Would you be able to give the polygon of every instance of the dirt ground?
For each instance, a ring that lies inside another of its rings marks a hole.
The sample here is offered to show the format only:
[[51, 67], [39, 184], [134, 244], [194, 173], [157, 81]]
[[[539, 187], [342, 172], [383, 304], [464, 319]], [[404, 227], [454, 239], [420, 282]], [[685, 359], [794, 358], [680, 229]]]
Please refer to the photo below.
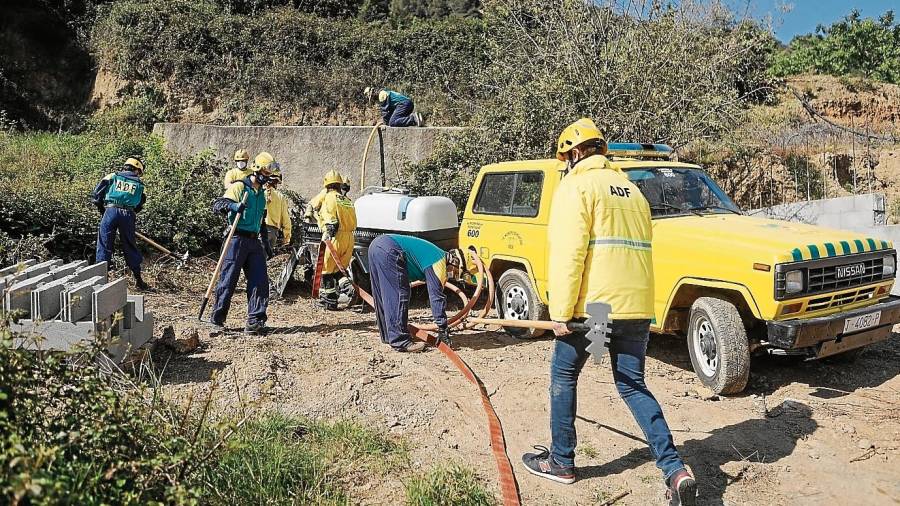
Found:
[[[684, 342], [668, 336], [652, 336], [648, 352], [647, 381], [663, 408], [679, 449], [699, 479], [701, 504], [806, 504], [883, 505], [900, 504], [900, 337], [896, 336], [870, 348], [852, 365], [777, 360], [775, 356], [754, 359], [750, 385], [744, 394], [726, 398], [712, 397], [694, 376]], [[495, 465], [491, 457], [485, 419], [477, 392], [440, 353], [399, 354], [380, 342], [372, 313], [326, 312], [298, 294], [270, 303], [270, 333], [262, 338], [242, 335], [246, 300], [239, 290], [224, 334], [211, 336], [201, 331], [201, 347], [190, 354], [154, 353], [167, 392], [179, 400], [208, 393], [216, 375], [215, 402], [221, 410], [276, 409], [287, 413], [326, 418], [354, 418], [407, 440], [412, 448], [410, 473], [438, 462], [455, 461], [472, 466], [490, 489], [497, 491]], [[474, 331], [454, 335], [454, 347], [484, 381], [502, 423], [524, 504], [597, 504], [628, 491], [616, 504], [663, 504], [664, 486], [639, 429], [613, 386], [608, 364], [587, 366], [579, 384], [577, 483], [565, 486], [535, 477], [522, 470], [520, 456], [537, 444], [549, 444], [548, 374], [552, 339], [519, 340], [498, 332]], [[167, 324], [180, 332], [197, 326], [196, 312], [201, 294], [148, 294], [148, 306], [157, 316], [157, 336]], [[351, 491], [355, 501], [366, 504], [400, 504], [403, 499], [402, 480], [360, 480]]]

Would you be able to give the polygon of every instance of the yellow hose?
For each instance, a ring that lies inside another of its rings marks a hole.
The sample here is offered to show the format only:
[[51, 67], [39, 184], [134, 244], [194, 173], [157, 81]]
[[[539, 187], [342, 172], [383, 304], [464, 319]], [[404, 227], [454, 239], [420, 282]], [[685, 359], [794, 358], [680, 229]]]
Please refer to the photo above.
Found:
[[368, 138], [364, 151], [362, 160], [361, 171], [361, 175], [359, 183], [359, 187], [361, 192], [365, 189], [365, 184], [366, 167], [367, 159], [370, 147], [373, 139], [378, 130], [384, 123], [378, 122], [373, 128]]

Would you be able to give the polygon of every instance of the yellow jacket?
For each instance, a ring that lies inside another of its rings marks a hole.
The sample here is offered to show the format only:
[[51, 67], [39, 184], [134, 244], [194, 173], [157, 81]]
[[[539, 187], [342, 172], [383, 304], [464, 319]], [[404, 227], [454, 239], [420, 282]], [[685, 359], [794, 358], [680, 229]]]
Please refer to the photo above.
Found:
[[[352, 201], [335, 190], [329, 190], [324, 197], [318, 215], [318, 224], [324, 233], [327, 224], [338, 224], [338, 231], [333, 239], [333, 243], [342, 267], [348, 267], [351, 259], [355, 242], [353, 233], [356, 228], [356, 216]], [[337, 265], [331, 255], [327, 249], [322, 273], [327, 274], [339, 272]]]
[[305, 218], [315, 218], [318, 222], [318, 212], [321, 207], [323, 199], [327, 193], [327, 189], [323, 189], [308, 202], [305, 213]]
[[290, 244], [292, 228], [292, 225], [287, 198], [278, 190], [270, 188], [266, 190], [266, 198], [267, 202], [266, 207], [267, 212], [266, 217], [266, 225], [281, 230], [284, 240], [284, 244]]
[[223, 177], [224, 188], [228, 189], [233, 183], [241, 180], [252, 174], [252, 171], [249, 166], [242, 170], [236, 167], [231, 169], [226, 172], [224, 178]]
[[555, 322], [587, 317], [586, 304], [590, 302], [606, 302], [612, 307], [611, 319], [653, 319], [653, 277], [651, 248], [652, 230], [649, 205], [640, 191], [620, 170], [613, 168], [604, 156], [594, 155], [583, 160], [562, 180], [553, 197], [548, 231], [549, 253], [549, 288], [550, 316]]

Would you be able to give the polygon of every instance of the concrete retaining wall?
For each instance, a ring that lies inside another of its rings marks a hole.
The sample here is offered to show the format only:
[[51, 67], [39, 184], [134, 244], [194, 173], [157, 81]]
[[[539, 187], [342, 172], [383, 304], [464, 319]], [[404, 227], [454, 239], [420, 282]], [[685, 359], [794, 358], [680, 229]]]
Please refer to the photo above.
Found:
[[[351, 176], [354, 195], [362, 189], [359, 183], [364, 148], [373, 127], [305, 126], [268, 127], [242, 126], [220, 126], [179, 123], [157, 123], [152, 131], [164, 138], [167, 148], [182, 155], [191, 155], [209, 148], [213, 149], [218, 157], [230, 160], [235, 150], [242, 148], [251, 152], [251, 158], [261, 151], [270, 151], [281, 164], [285, 175], [285, 186], [308, 198], [320, 191], [323, 174], [332, 168]], [[461, 128], [429, 127], [425, 128], [387, 128], [383, 130], [386, 172], [389, 185], [397, 181], [398, 171], [406, 161], [418, 161], [430, 155], [439, 136], [459, 132]], [[381, 184], [379, 147], [376, 134], [369, 152], [366, 167], [366, 186]]]
[[787, 204], [750, 211], [750, 215], [758, 215], [790, 221], [797, 221], [837, 229], [853, 230], [885, 224], [885, 196], [880, 194], [866, 194], [862, 195]]

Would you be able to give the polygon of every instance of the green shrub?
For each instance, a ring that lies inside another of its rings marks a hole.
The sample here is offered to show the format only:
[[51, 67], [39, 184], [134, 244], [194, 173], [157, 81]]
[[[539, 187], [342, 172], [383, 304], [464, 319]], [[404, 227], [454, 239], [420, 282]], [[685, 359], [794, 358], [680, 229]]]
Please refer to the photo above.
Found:
[[430, 121], [455, 122], [471, 113], [465, 99], [472, 94], [469, 84], [484, 62], [485, 26], [480, 20], [467, 18], [410, 21], [395, 25], [383, 21], [367, 23], [358, 19], [327, 18], [288, 7], [255, 6], [248, 15], [246, 8], [226, 9], [214, 0], [123, 0], [103, 6], [91, 38], [92, 49], [99, 65], [122, 79], [167, 92], [170, 111], [195, 106], [206, 112], [216, 112], [220, 123], [316, 122], [326, 116], [353, 123], [375, 116], [375, 111], [364, 103], [361, 92], [366, 85], [385, 85], [413, 95], [419, 109], [430, 114]]
[[162, 140], [110, 118], [116, 114], [130, 115], [126, 112], [113, 112], [96, 120], [92, 129], [80, 134], [50, 134], [44, 133], [14, 134], [0, 133], [0, 228], [10, 237], [49, 236], [48, 248], [54, 255], [64, 258], [89, 258], [93, 254], [100, 214], [90, 202], [90, 194], [96, 184], [108, 173], [118, 169], [128, 156], [139, 156], [147, 166], [144, 179], [149, 200], [138, 217], [138, 229], [174, 250], [190, 250], [194, 255], [216, 250], [223, 222], [209, 210], [211, 202], [221, 191], [220, 173], [225, 169], [206, 152], [187, 159], [176, 157], [163, 148]]
[[466, 468], [454, 464], [447, 466], [440, 466], [434, 469], [424, 476], [412, 478], [406, 485], [407, 495], [407, 504], [413, 506], [484, 506], [496, 504], [494, 497], [484, 489], [473, 472]]
[[785, 50], [776, 55], [770, 70], [773, 75], [780, 77], [811, 72], [840, 76], [855, 75], [900, 85], [900, 28], [891, 9], [877, 19], [863, 18], [855, 8], [848, 16], [829, 26], [819, 26], [814, 34], [802, 35], [794, 38]]

